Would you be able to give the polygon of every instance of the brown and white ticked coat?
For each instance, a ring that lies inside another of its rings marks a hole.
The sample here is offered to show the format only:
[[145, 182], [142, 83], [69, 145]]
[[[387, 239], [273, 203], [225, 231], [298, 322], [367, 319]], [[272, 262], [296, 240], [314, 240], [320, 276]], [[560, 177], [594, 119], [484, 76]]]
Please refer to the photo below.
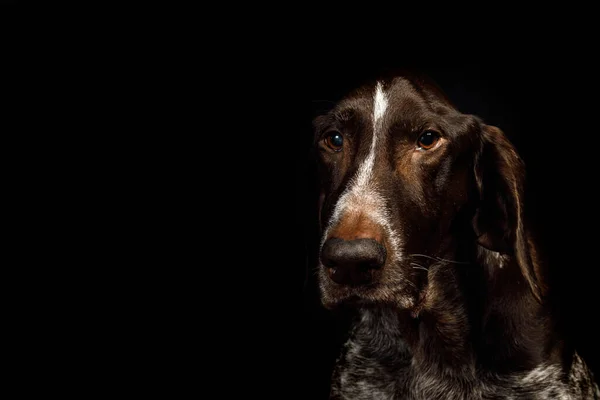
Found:
[[600, 393], [586, 364], [561, 334], [549, 303], [544, 267], [535, 250], [535, 244], [525, 222], [523, 199], [524, 165], [503, 132], [474, 116], [460, 113], [434, 85], [418, 77], [398, 77], [361, 87], [341, 101], [330, 112], [315, 119], [315, 144], [319, 150], [319, 171], [321, 178], [320, 215], [322, 230], [319, 281], [322, 303], [328, 308], [353, 306], [357, 311], [352, 330], [334, 371], [331, 392], [331, 399], [600, 399]]

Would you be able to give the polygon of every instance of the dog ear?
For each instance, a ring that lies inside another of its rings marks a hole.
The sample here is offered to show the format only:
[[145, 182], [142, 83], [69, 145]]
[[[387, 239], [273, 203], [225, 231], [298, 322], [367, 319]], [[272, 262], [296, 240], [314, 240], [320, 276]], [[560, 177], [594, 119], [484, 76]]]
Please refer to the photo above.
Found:
[[536, 276], [532, 251], [524, 225], [523, 203], [525, 170], [523, 162], [512, 145], [501, 130], [493, 126], [483, 125], [480, 150], [474, 164], [476, 185], [479, 193], [479, 204], [473, 220], [473, 226], [479, 244], [487, 249], [509, 255], [515, 258], [536, 299], [541, 300], [542, 294], [539, 277]]

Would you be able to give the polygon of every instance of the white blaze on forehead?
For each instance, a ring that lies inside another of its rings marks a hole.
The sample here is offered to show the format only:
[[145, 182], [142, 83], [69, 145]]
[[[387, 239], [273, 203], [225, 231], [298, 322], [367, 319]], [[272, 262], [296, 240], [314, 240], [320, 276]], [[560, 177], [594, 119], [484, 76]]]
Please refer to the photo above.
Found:
[[374, 98], [373, 113], [373, 132], [369, 154], [359, 169], [356, 179], [355, 186], [359, 188], [365, 188], [370, 184], [370, 180], [372, 173], [378, 136], [381, 136], [381, 121], [387, 107], [388, 102], [381, 85], [378, 81]]
[[387, 108], [388, 103], [387, 98], [383, 90], [381, 83], [377, 82], [374, 105], [374, 125], [379, 121], [384, 114]]
[[337, 224], [342, 216], [348, 213], [353, 214], [363, 213], [376, 223], [383, 227], [393, 248], [388, 249], [395, 259], [400, 258], [398, 236], [391, 226], [389, 212], [386, 207], [385, 200], [378, 192], [372, 180], [373, 169], [374, 165], [377, 145], [382, 135], [382, 121], [388, 106], [388, 100], [381, 83], [378, 81], [373, 99], [373, 131], [369, 153], [358, 169], [357, 173], [339, 199], [323, 236], [321, 246], [326, 240], [332, 227]]

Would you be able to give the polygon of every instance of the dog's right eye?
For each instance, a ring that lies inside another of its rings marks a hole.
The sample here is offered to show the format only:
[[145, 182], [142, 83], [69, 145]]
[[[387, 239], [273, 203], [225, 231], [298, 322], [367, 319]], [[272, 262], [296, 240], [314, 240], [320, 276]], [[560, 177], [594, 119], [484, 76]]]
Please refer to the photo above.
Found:
[[343, 137], [340, 132], [335, 131], [327, 134], [324, 139], [324, 143], [332, 150], [337, 152], [342, 150], [344, 141]]

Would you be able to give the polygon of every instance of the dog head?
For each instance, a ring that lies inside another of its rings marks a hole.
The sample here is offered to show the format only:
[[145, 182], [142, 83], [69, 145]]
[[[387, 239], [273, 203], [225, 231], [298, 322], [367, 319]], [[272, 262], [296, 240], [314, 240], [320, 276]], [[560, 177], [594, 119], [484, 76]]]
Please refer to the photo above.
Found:
[[523, 275], [537, 298], [540, 294], [524, 233], [522, 198], [524, 171], [522, 160], [500, 129], [485, 124], [479, 118], [459, 112], [436, 86], [420, 78], [399, 77], [388, 81], [378, 81], [354, 91], [336, 105], [330, 112], [315, 119], [315, 146], [318, 151], [320, 182], [319, 216], [322, 232], [320, 247], [319, 284], [323, 303], [327, 308], [350, 300], [365, 303], [385, 303], [406, 309], [416, 307], [425, 284], [431, 260], [443, 261], [461, 241], [471, 241], [478, 246], [515, 258]]

